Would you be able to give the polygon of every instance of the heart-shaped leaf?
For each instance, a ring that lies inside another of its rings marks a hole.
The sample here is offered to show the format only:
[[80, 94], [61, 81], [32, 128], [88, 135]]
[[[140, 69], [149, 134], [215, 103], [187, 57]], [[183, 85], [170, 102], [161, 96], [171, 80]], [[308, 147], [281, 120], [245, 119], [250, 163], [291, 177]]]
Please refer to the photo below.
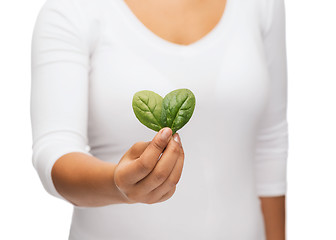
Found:
[[163, 99], [162, 97], [154, 92], [146, 90], [143, 90], [134, 94], [132, 104], [133, 110], [136, 116], [140, 122], [149, 128], [155, 131], [159, 131], [163, 126], [161, 122], [162, 103]]
[[195, 105], [195, 96], [190, 90], [186, 89], [178, 89], [171, 92], [164, 97], [162, 105], [162, 110], [161, 121], [163, 126], [167, 126], [171, 128], [174, 134], [177, 130], [181, 129], [190, 119], [193, 113]]
[[164, 97], [164, 99], [159, 95], [151, 91], [147, 90], [140, 91], [134, 94], [132, 104], [133, 110], [136, 116], [140, 122], [149, 128], [155, 131], [159, 131], [162, 127], [170, 127], [174, 133], [178, 130], [182, 128], [190, 119], [193, 113], [196, 103], [194, 94], [188, 89], [178, 89], [171, 92]]

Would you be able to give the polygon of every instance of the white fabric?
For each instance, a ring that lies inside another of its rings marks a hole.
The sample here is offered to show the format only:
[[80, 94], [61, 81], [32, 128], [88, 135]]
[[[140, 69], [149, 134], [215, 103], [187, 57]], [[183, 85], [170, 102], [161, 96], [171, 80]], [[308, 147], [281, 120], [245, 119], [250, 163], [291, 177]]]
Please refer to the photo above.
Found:
[[259, 240], [264, 239], [264, 225], [258, 196], [277, 196], [286, 194], [286, 166], [288, 147], [288, 126], [286, 117], [287, 97], [287, 81], [284, 0], [227, 0], [227, 5], [221, 20], [211, 32], [197, 42], [187, 46], [178, 45], [160, 38], [143, 25], [122, 0], [47, 0], [37, 18], [32, 41], [32, 68], [31, 113], [33, 136], [33, 162], [45, 188], [50, 194], [63, 199], [54, 187], [51, 177], [51, 168], [59, 157], [70, 152], [85, 152], [106, 161], [117, 163], [125, 152], [137, 141], [150, 141], [156, 133], [142, 125], [135, 117], [131, 104], [133, 94], [140, 90], [151, 90], [163, 96], [177, 88], [189, 88], [196, 95], [196, 108], [190, 122], [179, 131], [185, 152], [184, 170], [174, 196], [165, 202], [150, 205], [144, 204], [118, 204], [96, 208], [74, 207], [74, 211], [69, 240], [153, 240], [214, 239]]

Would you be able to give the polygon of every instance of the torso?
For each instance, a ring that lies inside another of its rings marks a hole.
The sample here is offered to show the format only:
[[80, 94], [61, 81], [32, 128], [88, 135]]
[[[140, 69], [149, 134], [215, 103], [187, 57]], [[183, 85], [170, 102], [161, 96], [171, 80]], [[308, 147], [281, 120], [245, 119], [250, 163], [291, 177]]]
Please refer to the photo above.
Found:
[[196, 1], [194, 0], [171, 0], [173, 1], [151, 0], [142, 1], [134, 0], [125, 0], [126, 3], [139, 20], [150, 30], [159, 37], [171, 42], [183, 45], [188, 45], [195, 42], [200, 39], [208, 33], [215, 27], [221, 18], [225, 10], [226, 0], [203, 1], [201, 0]]
[[[183, 172], [173, 197], [167, 201], [157, 204], [114, 204], [99, 208], [74, 208], [69, 240], [152, 240], [211, 239], [264, 240], [263, 220], [256, 188], [254, 167], [255, 135], [259, 121], [263, 116], [263, 110], [268, 101], [269, 81], [263, 43], [260, 32], [256, 1], [236, 0], [141, 0], [52, 0], [56, 14], [61, 6], [81, 33], [89, 38], [82, 39], [92, 44], [92, 54], [83, 72], [83, 76], [89, 71], [89, 78], [85, 81], [74, 79], [81, 88], [73, 91], [78, 94], [87, 93], [88, 101], [73, 109], [75, 117], [67, 117], [66, 122], [72, 121], [75, 129], [80, 122], [86, 131], [91, 154], [101, 160], [117, 164], [122, 156], [137, 141], [151, 141], [155, 133], [141, 124], [133, 113], [131, 101], [135, 92], [147, 89], [164, 96], [171, 91], [180, 88], [189, 88], [196, 95], [196, 106], [192, 117], [186, 126], [179, 131], [185, 154]], [[68, 52], [79, 63], [86, 63], [88, 55], [78, 53], [78, 46], [74, 46]], [[68, 8], [68, 2], [76, 4], [83, 19]], [[73, 35], [68, 34], [64, 46], [74, 41]], [[56, 59], [60, 58], [57, 51], [48, 51]], [[71, 113], [71, 106], [65, 105], [63, 112]], [[68, 21], [60, 21], [61, 27], [69, 27]], [[59, 50], [54, 44], [52, 39], [50, 50]], [[61, 36], [64, 28], [54, 29]], [[72, 65], [74, 71], [83, 68]], [[64, 87], [70, 85], [63, 80]], [[126, 7], [127, 3], [134, 15]], [[51, 61], [48, 56], [44, 61]], [[141, 26], [140, 21], [147, 27]]]

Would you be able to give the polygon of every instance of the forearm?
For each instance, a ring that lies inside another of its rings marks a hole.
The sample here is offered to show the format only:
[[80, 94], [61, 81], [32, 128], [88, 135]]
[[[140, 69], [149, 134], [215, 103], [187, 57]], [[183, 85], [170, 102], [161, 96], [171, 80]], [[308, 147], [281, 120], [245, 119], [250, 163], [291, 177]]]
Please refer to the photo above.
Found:
[[285, 240], [286, 233], [285, 232], [285, 221], [286, 215], [285, 200], [285, 196], [280, 196], [278, 197], [260, 197], [262, 209], [263, 214], [264, 218], [266, 234], [266, 239], [269, 240]]
[[56, 190], [65, 198], [77, 206], [84, 206], [88, 207], [99, 206], [103, 206], [111, 204], [123, 203], [127, 203], [127, 201], [117, 188], [114, 182], [114, 170], [117, 164], [114, 164], [102, 161], [92, 156], [82, 153], [73, 152], [73, 153], [66, 154], [56, 161], [52, 169], [52, 177]]

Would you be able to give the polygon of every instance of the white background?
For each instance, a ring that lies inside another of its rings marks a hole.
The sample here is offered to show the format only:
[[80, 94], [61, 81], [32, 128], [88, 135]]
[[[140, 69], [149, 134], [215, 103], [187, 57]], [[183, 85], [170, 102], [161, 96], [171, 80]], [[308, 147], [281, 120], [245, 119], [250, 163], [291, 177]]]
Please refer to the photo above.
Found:
[[[288, 108], [289, 138], [287, 216], [287, 235], [289, 240], [336, 240], [336, 94], [336, 2], [331, 0], [300, 0], [292, 1], [286, 0], [288, 77]], [[0, 2], [0, 139], [1, 149], [0, 164], [0, 239], [29, 239], [40, 240], [67, 239], [71, 219], [72, 207], [68, 204], [47, 194], [44, 190], [32, 165], [31, 158], [31, 135], [29, 109], [30, 93], [30, 48], [32, 31], [38, 12], [45, 0], [12, 0]]]

